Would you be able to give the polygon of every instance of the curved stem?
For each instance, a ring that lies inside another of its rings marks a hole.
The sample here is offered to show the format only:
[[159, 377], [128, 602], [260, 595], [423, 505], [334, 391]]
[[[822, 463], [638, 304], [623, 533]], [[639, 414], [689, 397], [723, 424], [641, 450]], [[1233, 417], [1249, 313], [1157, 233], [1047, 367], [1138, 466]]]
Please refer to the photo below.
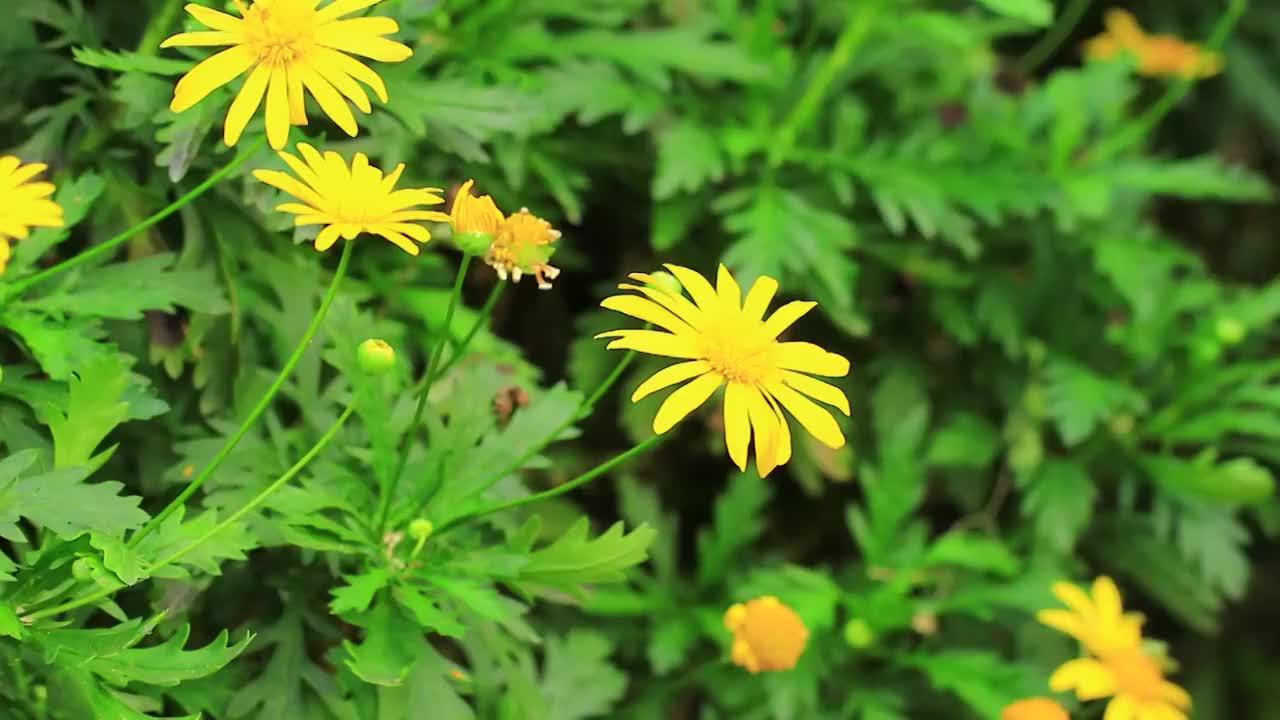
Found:
[[[173, 563], [237, 521], [262, 503], [269, 496], [294, 477], [322, 451], [354, 411], [354, 406], [350, 404], [313, 446], [284, 473], [242, 507], [195, 540], [148, 567], [147, 576], [152, 576], [156, 570]], [[127, 586], [119, 584], [113, 587], [100, 588], [59, 605], [38, 611], [24, 617], [27, 623], [96, 602]]]
[[228, 456], [258, 418], [269, 405], [308, 348], [336, 295], [342, 280], [347, 271], [355, 240], [347, 240], [344, 245], [339, 264], [315, 314], [299, 342], [271, 385], [236, 430], [227, 440], [211, 460], [177, 497], [132, 536], [128, 547], [135, 547], [140, 540], [157, 527], [190, 497]]
[[[579, 411], [574, 420], [583, 418], [591, 412], [598, 401], [613, 385], [635, 359], [635, 351], [628, 351], [624, 357], [618, 362], [610, 373], [580, 405]], [[569, 423], [565, 423], [566, 429]]]
[[589, 470], [562, 484], [544, 491], [480, 509], [473, 513], [453, 519], [436, 531], [437, 535], [466, 522], [472, 521], [487, 515], [525, 505], [543, 501], [572, 491], [634, 456], [639, 454], [658, 444], [665, 436], [655, 434], [641, 443], [634, 446], [597, 465]]
[[393, 497], [413, 446], [412, 440], [421, 420], [430, 390], [438, 374], [434, 370], [449, 336], [453, 316], [461, 298], [461, 288], [471, 260], [471, 255], [465, 253], [456, 275], [441, 331], [433, 346], [423, 375], [424, 379], [412, 420], [406, 432], [406, 438], [394, 471], [387, 485], [383, 490], [375, 527], [380, 537], [384, 530]]
[[1059, 16], [1054, 26], [1026, 53], [1016, 63], [1017, 71], [1023, 75], [1029, 75], [1041, 66], [1061, 45], [1074, 30], [1090, 5], [1090, 0], [1072, 0]]
[[430, 382], [443, 376], [457, 362], [463, 357], [464, 352], [481, 328], [485, 326], [497, 301], [506, 285], [505, 281], [498, 280], [492, 288], [472, 328], [455, 348], [448, 361], [443, 364], [434, 375]]
[[179, 210], [224, 178], [260, 149], [266, 139], [261, 139], [242, 152], [198, 185], [165, 207], [133, 226], [102, 243], [95, 245], [68, 259], [28, 277], [19, 280], [0, 291], [5, 297], [13, 296], [52, 276], [78, 266], [111, 251], [137, 234], [153, 226]]
[[[1196, 79], [1188, 76], [1181, 78], [1168, 88], [1166, 92], [1140, 116], [1123, 126], [1116, 132], [1098, 143], [1085, 157], [1090, 161], [1104, 161], [1127, 149], [1147, 135], [1189, 92]], [[1234, 27], [1247, 8], [1248, 0], [1230, 0], [1229, 6], [1217, 23], [1204, 47], [1207, 53], [1220, 51]]]

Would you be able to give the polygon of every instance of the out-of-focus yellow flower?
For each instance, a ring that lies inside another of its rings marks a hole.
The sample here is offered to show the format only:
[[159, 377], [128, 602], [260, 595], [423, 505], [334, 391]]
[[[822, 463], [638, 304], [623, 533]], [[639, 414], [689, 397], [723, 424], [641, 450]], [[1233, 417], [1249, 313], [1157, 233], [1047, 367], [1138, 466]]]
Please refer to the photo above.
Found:
[[1001, 714], [1001, 720], [1069, 720], [1069, 713], [1057, 702], [1047, 697], [1034, 697], [1017, 701], [1005, 707]]
[[[561, 271], [548, 263], [555, 250], [554, 243], [562, 234], [553, 228], [549, 222], [530, 213], [526, 207], [504, 219], [497, 229], [494, 239], [485, 255], [485, 262], [493, 267], [500, 278], [519, 282], [524, 274], [533, 274], [540, 289], [548, 289], [552, 287], [549, 281], [558, 277]], [[486, 221], [493, 219], [486, 209]]]
[[670, 394], [660, 407], [653, 422], [654, 433], [663, 434], [702, 404], [723, 385], [725, 439], [730, 458], [741, 470], [747, 467], [749, 441], [754, 437], [757, 470], [762, 477], [789, 460], [792, 452], [790, 429], [783, 408], [820, 442], [833, 449], [843, 446], [845, 439], [833, 415], [810, 398], [850, 414], [848, 399], [839, 388], [810, 376], [843, 377], [851, 367], [847, 359], [808, 342], [779, 342], [777, 337], [817, 304], [806, 300], [783, 304], [765, 320], [765, 313], [779, 286], [776, 280], [766, 276], [758, 278], [743, 299], [739, 286], [723, 264], [719, 267], [716, 287], [689, 268], [667, 264], [667, 268], [690, 295], [692, 303], [682, 293], [667, 290], [649, 274], [630, 274], [640, 285], [622, 284], [618, 287], [644, 295], [616, 295], [605, 299], [600, 305], [650, 323], [666, 331], [636, 329], [602, 332], [597, 338], [614, 338], [608, 349], [624, 349], [685, 360], [657, 372], [634, 391], [633, 402], [677, 383], [690, 381]]
[[417, 243], [426, 243], [431, 237], [428, 229], [416, 222], [425, 220], [447, 223], [450, 217], [442, 212], [416, 209], [420, 206], [444, 203], [439, 188], [394, 189], [405, 167], [403, 163], [387, 174], [372, 166], [364, 153], [357, 153], [349, 168], [344, 159], [335, 152], [320, 153], [308, 144], [299, 143], [297, 147], [303, 160], [283, 151], [278, 154], [296, 174], [296, 178], [284, 172], [271, 170], [254, 170], [256, 178], [297, 198], [302, 203], [283, 203], [278, 210], [296, 215], [295, 225], [325, 225], [315, 239], [316, 250], [325, 251], [340, 237], [349, 241], [364, 232], [378, 235], [390, 241], [411, 255], [418, 255]]
[[1072, 583], [1061, 581], [1053, 584], [1052, 591], [1069, 609], [1044, 609], [1036, 614], [1040, 622], [1075, 638], [1091, 653], [1101, 655], [1113, 651], [1140, 647], [1142, 642], [1141, 630], [1144, 619], [1140, 613], [1124, 612], [1118, 588], [1112, 579], [1101, 575], [1093, 583], [1091, 596]]
[[56, 187], [47, 181], [33, 182], [33, 178], [46, 170], [48, 165], [38, 163], [25, 165], [15, 156], [0, 156], [0, 273], [4, 272], [11, 254], [10, 241], [27, 238], [31, 227], [61, 227], [63, 223], [63, 208], [50, 198]]
[[251, 0], [251, 5], [235, 0], [241, 18], [193, 3], [185, 6], [186, 11], [211, 30], [181, 33], [164, 40], [162, 47], [187, 46], [231, 46], [198, 63], [177, 84], [170, 109], [183, 112], [241, 74], [249, 74], [227, 113], [224, 128], [224, 143], [234, 146], [265, 96], [267, 136], [274, 150], [284, 148], [290, 125], [306, 125], [304, 90], [313, 96], [327, 116], [352, 137], [359, 131], [348, 102], [368, 114], [372, 108], [362, 83], [372, 89], [383, 103], [388, 100], [385, 84], [378, 74], [351, 54], [383, 62], [400, 62], [412, 56], [411, 48], [383, 37], [399, 30], [398, 23], [387, 17], [342, 18], [382, 0], [334, 0], [317, 10], [318, 0]]
[[1069, 582], [1054, 583], [1053, 591], [1071, 610], [1051, 609], [1041, 611], [1037, 616], [1041, 622], [1078, 639], [1089, 656], [1068, 661], [1059, 667], [1050, 678], [1050, 688], [1056, 692], [1073, 691], [1083, 701], [1111, 698], [1105, 714], [1106, 720], [1186, 720], [1192, 699], [1183, 688], [1165, 679], [1161, 659], [1151, 654], [1144, 646], [1141, 630], [1143, 619], [1139, 613], [1124, 613], [1118, 589], [1110, 578], [1103, 576], [1094, 581], [1091, 596]]
[[1180, 686], [1165, 679], [1159, 661], [1139, 647], [1115, 651], [1093, 658], [1080, 658], [1066, 662], [1055, 671], [1050, 679], [1050, 688], [1056, 692], [1074, 691], [1079, 699], [1086, 701], [1111, 697], [1105, 713], [1106, 720], [1187, 720], [1191, 702], [1189, 694]]
[[1140, 26], [1132, 14], [1124, 10], [1112, 9], [1105, 14], [1105, 32], [1087, 41], [1085, 45], [1085, 56], [1094, 59], [1109, 59], [1126, 52], [1134, 55], [1138, 62], [1138, 72], [1144, 76], [1201, 78], [1214, 75], [1221, 71], [1223, 62], [1220, 53], [1206, 51], [1201, 45], [1187, 42], [1173, 35], [1165, 34], [1148, 35]]
[[458, 190], [454, 197], [450, 211], [450, 219], [455, 235], [472, 234], [487, 236], [486, 246], [495, 239], [505, 217], [490, 195], [472, 196], [471, 191], [475, 180], [468, 179]]
[[723, 617], [724, 626], [733, 634], [731, 661], [751, 672], [788, 670], [794, 667], [805, 648], [809, 632], [800, 617], [776, 597], [767, 595], [730, 606]]

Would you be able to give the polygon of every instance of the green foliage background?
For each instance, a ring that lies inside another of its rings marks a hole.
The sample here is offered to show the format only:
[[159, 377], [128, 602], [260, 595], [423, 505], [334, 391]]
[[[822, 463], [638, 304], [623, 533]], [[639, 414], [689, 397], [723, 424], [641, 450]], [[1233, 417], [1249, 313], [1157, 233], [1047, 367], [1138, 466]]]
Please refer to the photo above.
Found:
[[[1274, 354], [1280, 302], [1272, 181], [1280, 151], [1280, 8], [1240, 1], [1132, 3], [1145, 26], [1199, 40], [1227, 32], [1225, 73], [1193, 86], [1136, 77], [1125, 62], [1081, 64], [1078, 42], [1100, 29], [1100, 3], [1023, 0], [387, 0], [374, 10], [399, 19], [412, 60], [378, 67], [392, 95], [348, 140], [317, 115], [291, 137], [408, 166], [413, 185], [454, 185], [471, 176], [508, 211], [526, 205], [563, 229], [556, 290], [507, 289], [489, 324], [438, 383], [423, 428], [409, 428], [416, 380], [436, 339], [465, 335], [496, 278], [477, 262], [464, 279], [465, 306], [443, 327], [458, 255], [443, 232], [414, 260], [382, 241], [363, 239], [324, 326], [276, 401], [197, 496], [135, 547], [124, 542], [213, 457], [301, 338], [337, 261], [310, 249], [247, 170], [275, 162], [263, 150], [182, 210], [89, 264], [23, 287], [22, 280], [135, 224], [215, 172], [233, 156], [219, 141], [229, 89], [178, 116], [167, 110], [174, 81], [196, 58], [156, 47], [185, 21], [177, 0], [14, 0], [0, 30], [0, 150], [51, 165], [68, 225], [18, 242], [0, 293], [0, 716], [7, 720], [170, 717], [307, 719], [850, 718], [996, 718], [1006, 702], [1047, 691], [1047, 674], [1075, 653], [1072, 642], [1033, 622], [1055, 579], [1112, 574], [1171, 651], [1201, 719], [1280, 718], [1276, 629], [1280, 364]], [[595, 305], [623, 276], [668, 262], [779, 278], [787, 295], [822, 303], [794, 333], [851, 357], [849, 444], [837, 453], [804, 441], [791, 464], [766, 480], [732, 470], [712, 407], [682, 423], [668, 442], [572, 494], [441, 532], [415, 555], [407, 524], [422, 515], [440, 527], [477, 509], [554, 485], [647, 438], [658, 399], [624, 400], [660, 363], [637, 361], [589, 416], [581, 403], [616, 362], [591, 335], [620, 321]], [[811, 642], [795, 671], [753, 676], [728, 663], [721, 614], [727, 605], [763, 593], [777, 594], [807, 621]], [[314, 446], [350, 401], [356, 415], [303, 470], [251, 514], [218, 526]], [[371, 530], [382, 482], [403, 443], [413, 448], [386, 539]], [[396, 373], [376, 378], [356, 371], [355, 346], [368, 335], [384, 337], [401, 352]], [[99, 604], [30, 617], [86, 592], [127, 586]], [[1084, 9], [1078, 29], [1045, 44], [1064, 14]], [[516, 387], [530, 395], [508, 418], [493, 405]], [[546, 430], [578, 418], [573, 430], [549, 439]], [[262, 136], [258, 118], [239, 150]]]

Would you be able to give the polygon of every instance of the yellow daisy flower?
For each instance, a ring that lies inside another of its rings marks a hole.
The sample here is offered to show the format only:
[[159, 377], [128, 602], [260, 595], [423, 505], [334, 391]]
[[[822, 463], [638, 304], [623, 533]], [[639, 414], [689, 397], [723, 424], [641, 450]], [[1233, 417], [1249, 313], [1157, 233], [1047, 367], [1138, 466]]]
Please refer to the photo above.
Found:
[[723, 618], [724, 625], [733, 635], [730, 657], [731, 661], [753, 673], [792, 669], [804, 651], [809, 633], [802, 620], [792, 609], [773, 596], [762, 596], [743, 603], [737, 603], [727, 609]]
[[1124, 612], [1118, 588], [1112, 579], [1103, 575], [1094, 581], [1091, 595], [1069, 582], [1053, 583], [1052, 591], [1069, 609], [1045, 609], [1036, 614], [1040, 622], [1077, 639], [1089, 653], [1100, 655], [1113, 651], [1140, 647], [1142, 642], [1141, 630], [1144, 619], [1140, 613]]
[[319, 0], [251, 0], [251, 5], [235, 0], [241, 18], [193, 3], [185, 6], [186, 11], [211, 30], [181, 33], [165, 40], [161, 46], [231, 46], [198, 63], [177, 83], [170, 109], [179, 113], [195, 105], [216, 89], [245, 73], [249, 74], [228, 111], [224, 126], [224, 143], [234, 146], [265, 96], [267, 137], [274, 150], [284, 148], [290, 125], [306, 125], [304, 90], [313, 96], [327, 116], [352, 137], [359, 129], [347, 102], [370, 114], [372, 105], [360, 83], [369, 86], [384, 104], [388, 99], [385, 84], [377, 73], [352, 55], [383, 62], [400, 62], [412, 56], [411, 48], [383, 37], [400, 30], [394, 19], [376, 16], [342, 19], [346, 16], [375, 4], [382, 0], [334, 0], [318, 10]]
[[1002, 711], [1000, 720], [1070, 720], [1068, 712], [1057, 702], [1047, 697], [1034, 697], [1017, 701], [1005, 707]]
[[55, 186], [48, 182], [32, 182], [33, 178], [47, 169], [47, 165], [40, 163], [22, 165], [20, 160], [13, 156], [0, 156], [0, 198], [4, 199], [0, 206], [0, 273], [4, 272], [11, 254], [10, 241], [28, 237], [30, 227], [61, 227], [63, 223], [63, 209], [49, 197], [55, 192]]
[[1110, 652], [1105, 655], [1068, 661], [1058, 668], [1050, 678], [1050, 688], [1056, 692], [1074, 691], [1078, 698], [1085, 701], [1111, 697], [1105, 712], [1105, 720], [1187, 720], [1191, 702], [1189, 694], [1181, 687], [1165, 679], [1160, 663], [1140, 648], [1129, 648]]
[[690, 295], [664, 288], [652, 275], [640, 273], [629, 275], [642, 285], [620, 284], [619, 288], [643, 294], [607, 297], [600, 305], [651, 323], [667, 332], [644, 329], [619, 330], [602, 333], [597, 338], [614, 338], [607, 348], [624, 349], [685, 360], [660, 371], [640, 385], [631, 397], [633, 401], [675, 384], [690, 381], [672, 393], [660, 407], [653, 422], [654, 433], [663, 434], [702, 404], [723, 385], [725, 438], [730, 457], [740, 469], [746, 470], [749, 442], [754, 435], [757, 469], [762, 478], [791, 458], [792, 444], [784, 408], [812, 435], [830, 448], [840, 448], [846, 441], [834, 417], [811, 398], [850, 414], [849, 402], [841, 389], [810, 376], [844, 377], [849, 371], [849, 360], [808, 342], [779, 342], [777, 337], [817, 304], [800, 300], [784, 304], [765, 319], [765, 313], [777, 290], [777, 281], [765, 275], [756, 280], [744, 298], [736, 281], [723, 265], [719, 266], [716, 288], [699, 274], [687, 268], [669, 264], [665, 266]]
[[296, 146], [303, 160], [283, 151], [278, 154], [296, 174], [296, 178], [284, 172], [271, 170], [255, 170], [253, 174], [259, 180], [297, 198], [302, 203], [284, 203], [276, 208], [281, 211], [296, 214], [295, 225], [325, 225], [315, 239], [316, 250], [325, 251], [340, 237], [349, 241], [364, 232], [380, 235], [413, 256], [420, 252], [414, 241], [425, 243], [430, 240], [430, 231], [415, 221], [448, 222], [449, 216], [441, 212], [417, 209], [421, 205], [443, 204], [439, 188], [393, 189], [405, 167], [403, 163], [387, 174], [372, 166], [364, 153], [357, 153], [349, 168], [344, 159], [335, 152], [320, 153], [308, 144], [300, 143]]
[[1138, 63], [1137, 72], [1143, 76], [1201, 78], [1215, 75], [1221, 71], [1223, 62], [1220, 54], [1207, 51], [1199, 45], [1185, 41], [1173, 35], [1165, 34], [1149, 35], [1142, 29], [1133, 15], [1125, 10], [1111, 9], [1104, 16], [1105, 32], [1087, 41], [1084, 48], [1086, 57], [1094, 59], [1109, 59], [1126, 52], [1136, 56]]
[[485, 256], [486, 263], [494, 268], [500, 278], [506, 280], [509, 276], [513, 282], [519, 282], [524, 274], [533, 274], [540, 289], [546, 290], [552, 287], [549, 281], [559, 276], [561, 271], [548, 263], [555, 250], [553, 243], [562, 236], [560, 231], [553, 229], [549, 222], [530, 213], [526, 207], [508, 216], [497, 229], [495, 237]]

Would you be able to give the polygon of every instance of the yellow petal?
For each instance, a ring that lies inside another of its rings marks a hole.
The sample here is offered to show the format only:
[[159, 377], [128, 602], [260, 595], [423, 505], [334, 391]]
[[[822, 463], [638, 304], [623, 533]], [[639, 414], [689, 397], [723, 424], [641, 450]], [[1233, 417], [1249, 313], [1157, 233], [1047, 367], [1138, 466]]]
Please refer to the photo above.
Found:
[[287, 70], [289, 108], [290, 112], [290, 124], [298, 126], [304, 126], [308, 124], [305, 108], [305, 100], [301, 78], [297, 72], [298, 68], [295, 64]]
[[684, 267], [672, 264], [666, 264], [665, 268], [674, 275], [688, 293], [698, 307], [704, 312], [708, 311], [713, 312], [718, 308], [716, 292], [705, 278], [694, 271]]
[[255, 64], [257, 59], [246, 47], [237, 45], [217, 53], [197, 64], [177, 83], [170, 107], [173, 112], [182, 112], [196, 104], [218, 88], [242, 74]]
[[313, 63], [317, 70], [327, 77], [340, 73], [346, 74], [370, 87], [381, 101], [385, 103], [388, 99], [386, 86], [380, 76], [362, 62], [334, 50], [324, 47], [315, 47]]
[[619, 338], [608, 344], [607, 349], [629, 349], [648, 354], [685, 359], [698, 359], [701, 355], [693, 342], [688, 338], [663, 332], [647, 330], [621, 330], [598, 334], [596, 338], [614, 337]]
[[390, 241], [409, 254], [415, 256], [419, 254], [419, 249], [414, 242], [403, 234], [394, 230], [389, 229], [383, 226], [379, 226], [372, 229], [374, 233]]
[[237, 143], [249, 121], [260, 105], [265, 92], [270, 74], [268, 66], [259, 63], [251, 72], [229, 108], [224, 124], [224, 143], [228, 146], [233, 146]]
[[318, 209], [324, 207], [325, 202], [316, 192], [295, 178], [283, 172], [270, 170], [254, 170], [252, 175], [260, 181], [286, 192]]
[[743, 305], [743, 315], [754, 321], [761, 321], [778, 288], [778, 281], [768, 276], [760, 276], [754, 282], [748, 292]]
[[324, 63], [317, 63], [312, 66], [316, 73], [328, 81], [345, 97], [364, 113], [369, 113], [373, 110], [368, 97], [363, 89], [350, 75]]
[[1161, 694], [1167, 701], [1180, 708], [1189, 709], [1192, 705], [1192, 701], [1188, 692], [1177, 684], [1168, 681], [1164, 681], [1161, 686]]
[[844, 392], [835, 386], [820, 380], [795, 372], [784, 370], [780, 372], [786, 384], [801, 393], [839, 409], [847, 416], [851, 414], [851, 410], [848, 399]]
[[739, 309], [741, 304], [741, 292], [740, 287], [724, 265], [718, 265], [716, 292], [722, 307], [728, 308]]
[[748, 401], [749, 386], [732, 381], [727, 384], [723, 410], [726, 446], [731, 459], [740, 470], [745, 471], [748, 458], [748, 447], [750, 439], [750, 427]]
[[805, 301], [793, 301], [780, 306], [764, 323], [763, 332], [770, 338], [776, 338], [799, 319], [817, 305], [817, 302]]
[[209, 8], [194, 3], [190, 3], [184, 6], [185, 11], [206, 26], [218, 30], [233, 32], [238, 32], [243, 29], [243, 19], [235, 17], [220, 11]]
[[331, 225], [322, 229], [315, 239], [315, 246], [317, 250], [324, 251], [330, 248], [339, 238], [340, 234], [340, 227], [335, 225]]
[[778, 416], [758, 388], [749, 387], [746, 395], [749, 415], [755, 445], [757, 473], [763, 478], [768, 476], [774, 469], [782, 464], [780, 449], [780, 434], [781, 430]]
[[709, 372], [711, 368], [710, 364], [702, 360], [696, 360], [669, 366], [657, 372], [638, 386], [631, 396], [632, 402], [637, 402], [652, 393], [678, 383], [683, 382], [699, 375]]
[[[683, 296], [674, 294], [648, 285], [634, 285], [627, 283], [621, 283], [618, 288], [639, 292], [668, 310], [687, 324], [694, 328], [699, 328], [703, 318], [703, 313], [696, 306]], [[645, 283], [650, 282], [651, 276], [641, 273], [633, 273], [631, 277]]]
[[687, 324], [668, 311], [652, 301], [641, 297], [626, 295], [609, 296], [601, 302], [601, 307], [625, 314], [655, 325], [673, 333], [694, 333], [693, 329]]
[[781, 382], [767, 383], [765, 389], [776, 400], [811, 434], [822, 443], [832, 448], [838, 448], [844, 446], [845, 440], [838, 424], [830, 413], [799, 393], [791, 389]]
[[381, 62], [400, 62], [412, 56], [412, 50], [401, 43], [375, 35], [355, 33], [348, 28], [349, 24], [361, 23], [377, 20], [391, 20], [387, 18], [359, 18], [351, 20], [340, 21], [320, 27], [315, 34], [315, 40], [319, 45], [343, 52], [357, 55]]
[[1074, 690], [1081, 700], [1093, 700], [1114, 694], [1117, 688], [1115, 676], [1107, 666], [1097, 660], [1084, 658], [1064, 662], [1051, 676], [1049, 682], [1051, 689], [1056, 692]]
[[1062, 581], [1051, 584], [1051, 592], [1075, 612], [1092, 619], [1095, 612], [1093, 601], [1086, 593], [1073, 583]]
[[266, 100], [266, 130], [269, 143], [272, 148], [278, 150], [282, 149], [286, 144], [290, 130], [287, 75], [285, 69], [277, 66], [272, 69], [268, 86]]
[[383, 0], [336, 0], [317, 12], [315, 18], [316, 24], [323, 24], [378, 3]]
[[678, 422], [702, 405], [722, 384], [723, 378], [715, 373], [706, 373], [674, 391], [661, 405], [653, 421], [653, 429], [656, 434], [662, 434], [668, 431]]
[[1078, 614], [1066, 610], [1056, 609], [1046, 609], [1036, 613], [1037, 620], [1041, 623], [1080, 640], [1084, 638], [1089, 631]]
[[1113, 698], [1108, 704], [1102, 720], [1157, 720], [1153, 717], [1140, 717], [1136, 711], [1134, 704], [1129, 697], [1121, 695]]
[[333, 120], [339, 127], [351, 137], [355, 137], [359, 132], [357, 123], [347, 103], [333, 85], [320, 75], [309, 65], [299, 64], [294, 70], [307, 90], [311, 93], [327, 116]]
[[828, 352], [815, 344], [804, 342], [785, 342], [774, 345], [775, 361], [778, 368], [831, 377], [842, 377], [848, 374], [850, 361], [839, 355]]
[[1094, 580], [1092, 588], [1093, 603], [1100, 620], [1104, 622], [1113, 622], [1122, 616], [1122, 601], [1117, 586], [1111, 578], [1106, 576], [1100, 576]]
[[183, 32], [170, 37], [161, 43], [160, 47], [164, 48], [173, 47], [185, 47], [220, 46], [237, 44], [240, 40], [239, 36], [230, 32], [218, 31]]
[[1104, 24], [1110, 34], [1123, 46], [1131, 48], [1136, 48], [1143, 44], [1147, 34], [1141, 28], [1133, 14], [1125, 10], [1112, 8], [1104, 14]]

